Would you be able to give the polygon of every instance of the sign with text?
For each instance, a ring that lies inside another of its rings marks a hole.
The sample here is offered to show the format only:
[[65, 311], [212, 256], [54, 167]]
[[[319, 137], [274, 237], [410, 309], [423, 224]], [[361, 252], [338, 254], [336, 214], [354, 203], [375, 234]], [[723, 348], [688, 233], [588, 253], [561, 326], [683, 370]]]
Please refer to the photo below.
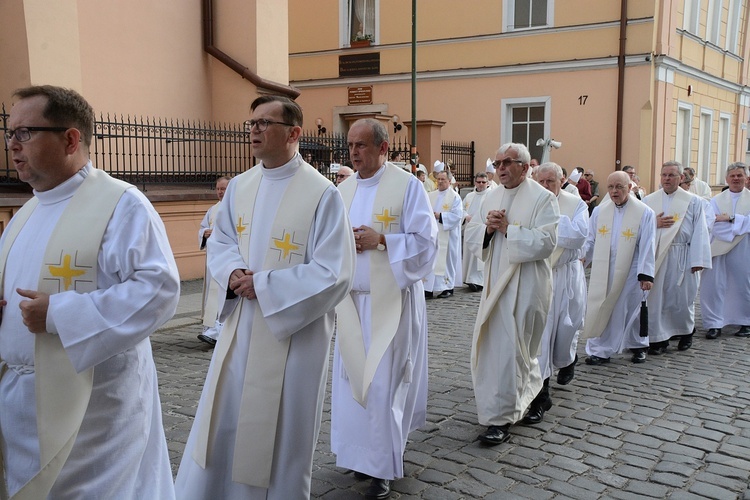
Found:
[[380, 74], [380, 52], [368, 53], [348, 55], [343, 55], [339, 56], [339, 77], [368, 76]]
[[359, 86], [355, 87], [348, 87], [348, 105], [372, 104], [373, 100], [373, 86]]

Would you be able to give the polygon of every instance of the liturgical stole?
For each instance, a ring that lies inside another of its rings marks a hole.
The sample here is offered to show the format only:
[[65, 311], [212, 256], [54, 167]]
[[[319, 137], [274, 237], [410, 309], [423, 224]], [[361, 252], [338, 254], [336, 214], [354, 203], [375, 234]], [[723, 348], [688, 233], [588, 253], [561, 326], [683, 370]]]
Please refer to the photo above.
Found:
[[[485, 285], [483, 289], [473, 335], [471, 363], [472, 370], [476, 370], [477, 356], [481, 341], [487, 329], [486, 324], [495, 305], [513, 277], [520, 271], [520, 263], [510, 263], [508, 250], [502, 251], [500, 264], [496, 269], [485, 261]], [[506, 212], [506, 217], [511, 224], [530, 229], [533, 215], [534, 201], [528, 199], [533, 196], [529, 191], [532, 180], [526, 179], [521, 183], [511, 206]], [[502, 206], [502, 202], [507, 190], [503, 189], [499, 191], [494, 190], [488, 195], [493, 197], [485, 200], [481, 212], [482, 220], [486, 220], [487, 213], [491, 210], [495, 210]], [[494, 232], [495, 236], [490, 241], [489, 254], [491, 255], [495, 245], [506, 245], [506, 239], [500, 232]], [[492, 275], [495, 271], [501, 273], [493, 283]]]
[[[339, 348], [354, 399], [365, 408], [368, 392], [376, 371], [386, 351], [396, 334], [400, 322], [403, 304], [401, 291], [397, 283], [390, 264], [387, 251], [368, 250], [370, 262], [370, 289], [372, 314], [371, 339], [369, 350], [365, 349], [360, 320], [351, 295], [346, 298], [337, 307]], [[412, 176], [394, 165], [387, 163], [378, 185], [374, 202], [371, 227], [376, 231], [383, 234], [398, 233], [401, 229], [404, 201], [409, 180]], [[356, 181], [343, 182], [339, 187], [348, 212], [351, 206], [357, 187]]]
[[[218, 299], [220, 286], [218, 282], [212, 278], [207, 266], [208, 260], [206, 256], [206, 270], [204, 273], [205, 278], [204, 280], [202, 301], [203, 309], [202, 314], [203, 322], [203, 326], [210, 327], [215, 326], [216, 319], [218, 312], [219, 301]], [[212, 229], [214, 225], [214, 221], [220, 205], [220, 201], [210, 208], [208, 212], [209, 224], [209, 228]]]
[[[75, 441], [87, 408], [93, 385], [93, 367], [78, 374], [65, 351], [59, 336], [55, 334], [35, 334], [35, 387], [41, 470], [13, 496], [13, 500], [33, 500], [47, 497], [68, 457]], [[72, 291], [79, 293], [90, 293], [97, 289], [98, 255], [106, 228], [123, 193], [134, 186], [112, 178], [104, 172], [93, 167], [64, 210], [47, 244], [38, 290], [51, 295], [59, 292]], [[28, 201], [16, 215], [0, 252], [0, 297], [4, 280], [4, 271], [12, 244], [38, 204], [36, 197]]]
[[[681, 226], [692, 198], [695, 196], [687, 191], [678, 188], [675, 192], [674, 196], [670, 204], [670, 213], [663, 215], [672, 217], [675, 222], [670, 228], [659, 228], [657, 232], [656, 249], [655, 274], [659, 271], [660, 267], [667, 255], [672, 242], [679, 232]], [[657, 214], [661, 213], [664, 205], [663, 203], [664, 197], [668, 196], [662, 189], [646, 197], [643, 201]]]
[[[568, 191], [561, 190], [557, 197], [561, 216], [564, 215], [568, 216], [572, 221], [574, 218], [576, 211], [581, 200], [579, 196], [566, 192]], [[553, 252], [550, 261], [551, 267], [554, 268], [565, 249], [559, 245], [559, 237], [558, 240], [558, 245]]]
[[[750, 191], [744, 188], [733, 211], [730, 192], [727, 190], [719, 194], [715, 197], [716, 203], [722, 214], [738, 213], [747, 215], [750, 211]], [[741, 240], [747, 236], [745, 233], [734, 237], [732, 241], [728, 242], [714, 239], [711, 244], [711, 251], [712, 257], [723, 255], [731, 251]]]
[[[584, 325], [583, 338], [599, 337], [607, 326], [616, 302], [623, 288], [631, 266], [643, 213], [646, 209], [646, 205], [631, 198], [626, 204], [619, 235], [613, 235], [612, 230], [614, 218], [615, 204], [610, 201], [599, 208], [596, 231], [597, 231], [594, 249], [586, 315]], [[612, 236], [618, 238], [613, 282], [608, 294], [607, 289], [609, 275], [611, 241]]]
[[[250, 305], [255, 309], [238, 420], [232, 471], [232, 481], [262, 488], [269, 488], [286, 363], [291, 337], [279, 340], [271, 333], [256, 299]], [[291, 210], [305, 200], [305, 207], [318, 206], [321, 198], [331, 183], [310, 166], [299, 159], [299, 167], [287, 186], [274, 219], [270, 238], [267, 243], [262, 271], [285, 269], [304, 264], [316, 210]], [[220, 380], [224, 363], [233, 344], [241, 316], [242, 304], [238, 304], [226, 320], [214, 354], [214, 369], [206, 384], [206, 402], [203, 406], [193, 457], [202, 468], [206, 467], [207, 453], [211, 431], [213, 407], [216, 403], [216, 390]], [[258, 166], [237, 177], [235, 191], [236, 236], [240, 254], [248, 266], [252, 222], [255, 209], [256, 198], [262, 179], [262, 167]]]
[[[448, 250], [450, 238], [450, 231], [444, 230], [441, 223], [438, 222], [438, 249], [433, 274], [437, 276], [441, 276], [445, 275], [447, 267]], [[447, 188], [445, 193], [442, 206], [437, 208], [439, 212], [446, 212], [450, 211], [458, 194], [452, 188]], [[431, 205], [435, 211], [434, 205], [441, 191], [434, 190], [428, 193]]]

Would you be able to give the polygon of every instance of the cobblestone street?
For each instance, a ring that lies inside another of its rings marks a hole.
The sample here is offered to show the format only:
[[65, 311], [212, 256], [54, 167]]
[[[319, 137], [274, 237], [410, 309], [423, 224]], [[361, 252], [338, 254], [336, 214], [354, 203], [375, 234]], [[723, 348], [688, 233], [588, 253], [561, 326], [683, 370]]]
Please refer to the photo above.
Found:
[[[405, 457], [405, 478], [395, 481], [391, 498], [461, 499], [552, 498], [708, 498], [725, 499], [750, 498], [747, 481], [750, 476], [750, 391], [747, 382], [750, 365], [750, 340], [733, 337], [734, 328], [727, 328], [718, 340], [706, 340], [700, 325], [691, 350], [678, 352], [675, 344], [663, 356], [649, 356], [645, 364], [631, 364], [629, 352], [613, 358], [609, 365], [594, 367], [584, 365], [583, 343], [579, 344], [579, 360], [574, 381], [565, 387], [550, 382], [554, 405], [539, 426], [512, 426], [510, 442], [494, 447], [482, 447], [475, 438], [485, 429], [477, 424], [469, 363], [471, 335], [480, 294], [457, 288], [453, 298], [428, 301], [429, 331], [429, 400], [427, 425], [411, 435]], [[183, 299], [175, 319], [151, 338], [159, 375], [164, 421], [174, 472], [179, 464], [213, 350], [195, 338], [199, 333], [200, 281], [183, 282]], [[330, 378], [320, 437], [314, 461], [312, 492], [314, 498], [338, 499], [359, 498], [368, 483], [357, 481], [353, 475], [335, 467], [335, 458], [330, 451]]]

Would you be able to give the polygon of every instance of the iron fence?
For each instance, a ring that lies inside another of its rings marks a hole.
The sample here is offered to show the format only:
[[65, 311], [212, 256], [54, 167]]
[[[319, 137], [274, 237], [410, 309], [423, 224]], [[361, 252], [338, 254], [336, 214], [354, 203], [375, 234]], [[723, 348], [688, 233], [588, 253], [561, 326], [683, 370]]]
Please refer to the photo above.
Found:
[[446, 165], [450, 165], [457, 182], [461, 186], [473, 186], [474, 165], [475, 155], [475, 145], [474, 140], [468, 143], [448, 141], [443, 141], [441, 147], [441, 152], [442, 160]]

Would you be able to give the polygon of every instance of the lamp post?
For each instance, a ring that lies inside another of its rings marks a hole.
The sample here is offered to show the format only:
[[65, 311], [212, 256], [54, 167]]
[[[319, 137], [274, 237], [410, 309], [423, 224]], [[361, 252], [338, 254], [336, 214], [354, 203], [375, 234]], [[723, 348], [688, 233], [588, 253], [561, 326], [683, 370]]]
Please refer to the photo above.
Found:
[[547, 139], [541, 138], [536, 141], [536, 146], [543, 148], [543, 153], [541, 163], [544, 163], [548, 161], [549, 152], [551, 148], [558, 149], [562, 146], [562, 143], [553, 139]]

